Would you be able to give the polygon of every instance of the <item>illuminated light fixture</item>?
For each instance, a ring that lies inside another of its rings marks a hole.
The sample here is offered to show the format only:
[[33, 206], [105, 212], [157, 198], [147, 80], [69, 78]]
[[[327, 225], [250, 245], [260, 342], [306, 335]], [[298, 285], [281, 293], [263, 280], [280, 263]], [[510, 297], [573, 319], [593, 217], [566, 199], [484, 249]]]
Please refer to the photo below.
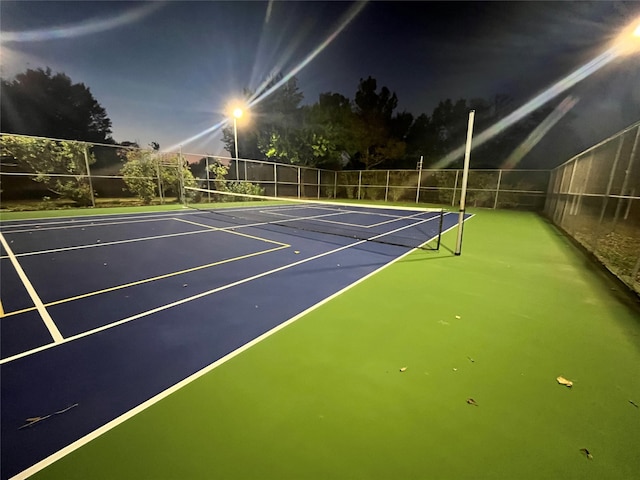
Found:
[[627, 55], [640, 52], [640, 18], [637, 18], [634, 22], [624, 29], [615, 39], [612, 47], [618, 55]]

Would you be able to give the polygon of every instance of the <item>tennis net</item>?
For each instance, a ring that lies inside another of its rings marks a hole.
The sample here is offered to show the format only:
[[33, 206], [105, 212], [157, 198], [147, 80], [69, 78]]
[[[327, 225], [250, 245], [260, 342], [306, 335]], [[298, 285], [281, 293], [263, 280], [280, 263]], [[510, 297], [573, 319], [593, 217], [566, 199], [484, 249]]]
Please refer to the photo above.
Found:
[[420, 208], [313, 200], [284, 197], [273, 197], [191, 187], [185, 187], [187, 206], [213, 216], [226, 227], [252, 227], [270, 229], [275, 229], [279, 232], [284, 232], [283, 228], [293, 229], [299, 232], [310, 232], [407, 247], [434, 250], [439, 250], [445, 217], [450, 213], [440, 209]]

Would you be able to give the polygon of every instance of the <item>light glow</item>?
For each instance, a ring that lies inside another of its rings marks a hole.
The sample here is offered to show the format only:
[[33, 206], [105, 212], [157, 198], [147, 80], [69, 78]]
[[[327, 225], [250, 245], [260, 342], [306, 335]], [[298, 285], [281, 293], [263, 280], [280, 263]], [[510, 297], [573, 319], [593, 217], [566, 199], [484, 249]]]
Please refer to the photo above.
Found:
[[[493, 138], [532, 112], [536, 110], [577, 83], [599, 70], [620, 56], [640, 52], [640, 38], [636, 34], [640, 29], [640, 18], [637, 18], [629, 27], [625, 28], [609, 48], [593, 59], [566, 76], [510, 114], [479, 134], [474, 140], [472, 147], [476, 148]], [[431, 167], [437, 169], [445, 168], [461, 157], [464, 151], [464, 144], [448, 154]]]
[[618, 35], [614, 41], [612, 48], [615, 49], [618, 55], [628, 55], [635, 54], [640, 52], [640, 18], [638, 18]]
[[[305, 67], [330, 44], [334, 41], [337, 36], [350, 24], [366, 5], [368, 1], [355, 2], [353, 6], [349, 9], [336, 29], [316, 48], [278, 82], [266, 91], [262, 91], [272, 79], [267, 79], [256, 89], [256, 93], [251, 97], [245, 105], [244, 112], [266, 98], [286, 83], [295, 75]], [[225, 127], [230, 122], [231, 118], [227, 118], [216, 124], [168, 148], [167, 151], [175, 150], [179, 147], [190, 143], [206, 135], [214, 132]], [[232, 109], [226, 109], [227, 112], [239, 107], [232, 107]], [[269, 15], [271, 11], [268, 9]]]
[[503, 169], [512, 169], [518, 165], [522, 159], [546, 134], [550, 129], [574, 107], [578, 103], [579, 99], [568, 95], [531, 133], [528, 136], [509, 156], [504, 162], [500, 168]]

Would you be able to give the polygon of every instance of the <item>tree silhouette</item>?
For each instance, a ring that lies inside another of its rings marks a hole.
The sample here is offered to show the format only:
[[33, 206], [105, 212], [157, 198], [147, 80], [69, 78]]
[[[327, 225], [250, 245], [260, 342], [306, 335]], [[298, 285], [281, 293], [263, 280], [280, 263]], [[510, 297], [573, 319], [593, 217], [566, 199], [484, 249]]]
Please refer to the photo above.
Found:
[[93, 96], [90, 90], [82, 83], [72, 83], [71, 79], [63, 73], [52, 74], [50, 68], [34, 70], [30, 69], [17, 75], [13, 81], [1, 80], [1, 100], [2, 132], [101, 143], [113, 143], [111, 136], [111, 122], [104, 109]]

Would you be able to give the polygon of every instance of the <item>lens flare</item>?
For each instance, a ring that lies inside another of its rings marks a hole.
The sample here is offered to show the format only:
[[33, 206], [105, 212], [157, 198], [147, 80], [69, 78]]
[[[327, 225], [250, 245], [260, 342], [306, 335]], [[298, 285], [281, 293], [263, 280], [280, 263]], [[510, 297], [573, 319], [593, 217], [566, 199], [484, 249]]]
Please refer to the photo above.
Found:
[[[368, 2], [357, 2], [348, 10], [339, 23], [337, 28], [315, 49], [279, 81], [266, 91], [262, 92], [270, 80], [266, 80], [261, 86], [256, 89], [256, 93], [248, 100], [244, 108], [245, 111], [256, 105], [285, 84], [295, 75], [305, 67], [331, 43], [354, 19], [362, 10]], [[167, 150], [175, 150], [180, 147], [190, 143], [210, 133], [212, 133], [224, 127], [229, 123], [229, 119], [227, 118], [207, 129], [174, 145], [170, 146]]]
[[[485, 143], [526, 116], [590, 75], [601, 69], [619, 56], [640, 52], [640, 17], [622, 31], [607, 50], [565, 77], [522, 106], [481, 133], [474, 139], [473, 146], [475, 148]], [[445, 168], [463, 155], [465, 146], [463, 145], [450, 153], [434, 164], [431, 168]]]
[[0, 35], [0, 42], [33, 42], [69, 38], [73, 38], [114, 29], [127, 24], [133, 23], [151, 14], [163, 6], [163, 2], [151, 2], [136, 8], [133, 8], [119, 15], [105, 19], [89, 19], [83, 22], [76, 24], [65, 25], [44, 29], [25, 31], [3, 31]]
[[[565, 77], [538, 95], [510, 114], [479, 134], [474, 138], [473, 147], [476, 148], [493, 138], [532, 112], [536, 110], [580, 81], [599, 70], [617, 57], [616, 49], [612, 47]], [[464, 145], [449, 153], [431, 167], [439, 170], [446, 167], [456, 160], [461, 157], [464, 152]]]
[[546, 134], [556, 123], [578, 103], [579, 99], [571, 96], [568, 96], [547, 116], [509, 156], [504, 162], [500, 168], [505, 169], [511, 169], [518, 165], [522, 159]]
[[181, 141], [162, 150], [164, 152], [170, 152], [177, 151], [180, 147], [191, 143], [198, 139], [215, 132], [223, 128], [228, 123], [228, 119], [224, 119], [210, 127], [188, 138]]
[[356, 2], [346, 13], [336, 29], [316, 48], [304, 59], [289, 72], [279, 81], [266, 91], [260, 92], [265, 87], [265, 83], [255, 91], [257, 92], [249, 99], [248, 106], [252, 107], [259, 103], [285, 84], [301, 70], [305, 67], [330, 44], [334, 41], [337, 37], [351, 22], [360, 12], [368, 2]]

